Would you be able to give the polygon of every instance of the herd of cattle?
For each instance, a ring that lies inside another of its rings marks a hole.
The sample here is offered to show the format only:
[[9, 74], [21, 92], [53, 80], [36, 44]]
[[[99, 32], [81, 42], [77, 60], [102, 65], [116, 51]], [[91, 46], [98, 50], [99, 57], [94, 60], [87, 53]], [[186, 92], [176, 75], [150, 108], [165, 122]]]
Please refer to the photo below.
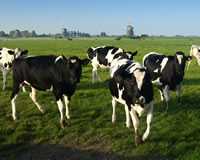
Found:
[[[154, 52], [150, 52], [143, 57], [143, 64], [134, 61], [133, 57], [137, 55], [137, 51], [133, 52], [126, 51], [120, 48], [109, 46], [92, 47], [87, 50], [87, 54], [88, 58], [82, 59], [75, 56], [70, 57], [50, 55], [36, 56], [29, 56], [28, 51], [16, 48], [17, 49], [0, 48], [0, 65], [3, 75], [3, 91], [6, 87], [6, 75], [11, 69], [13, 73], [13, 85], [11, 97], [12, 113], [13, 120], [16, 120], [16, 110], [15, 101], [20, 89], [27, 85], [31, 87], [30, 97], [39, 110], [43, 113], [44, 111], [40, 104], [36, 101], [36, 90], [40, 90], [45, 91], [49, 90], [53, 92], [57, 103], [60, 114], [60, 122], [62, 129], [64, 126], [64, 106], [66, 110], [65, 113], [67, 119], [70, 119], [68, 104], [75, 91], [77, 83], [80, 82], [80, 79], [82, 71], [82, 66], [91, 62], [92, 68], [92, 83], [100, 79], [97, 73], [97, 68], [108, 68], [110, 72], [109, 88], [112, 96], [112, 106], [113, 110], [112, 117], [112, 123], [115, 123], [116, 117], [116, 106], [117, 102], [123, 104], [125, 108], [126, 118], [126, 125], [129, 129], [132, 121], [135, 133], [135, 140], [136, 146], [146, 140], [150, 132], [150, 126], [153, 115], [153, 83], [159, 89], [162, 101], [166, 102], [167, 108], [170, 97], [170, 91], [176, 91], [179, 102], [180, 98], [181, 87], [184, 76], [184, 72], [187, 60], [190, 64], [193, 56], [197, 59], [198, 64], [200, 64], [200, 46], [192, 45], [189, 57], [180, 51], [176, 52], [174, 56], [168, 56]], [[145, 111], [147, 115], [146, 119], [147, 127], [142, 137], [139, 135], [139, 118]]]

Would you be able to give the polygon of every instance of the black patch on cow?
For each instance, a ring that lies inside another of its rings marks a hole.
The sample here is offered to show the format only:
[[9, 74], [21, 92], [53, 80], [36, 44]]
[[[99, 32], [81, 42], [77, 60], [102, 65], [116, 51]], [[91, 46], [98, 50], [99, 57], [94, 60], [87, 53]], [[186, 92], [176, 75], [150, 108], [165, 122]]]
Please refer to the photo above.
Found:
[[96, 55], [96, 51], [95, 53], [92, 48], [88, 48], [87, 53], [89, 59], [93, 59]]
[[[159, 77], [163, 87], [166, 85], [168, 85], [170, 90], [175, 90], [177, 85], [179, 85], [183, 80], [185, 67], [186, 61], [187, 61], [191, 58], [189, 57], [184, 55], [184, 53], [180, 51], [179, 51], [177, 52], [176, 52], [175, 56], [169, 56], [153, 54], [149, 55], [144, 61], [144, 65], [147, 69], [150, 75], [152, 80], [158, 79]], [[161, 73], [161, 65], [160, 65], [162, 61], [166, 56], [168, 59], [168, 60], [165, 67]], [[179, 63], [176, 55], [182, 55], [183, 57], [180, 65]], [[155, 73], [154, 70], [158, 69], [158, 73]]]
[[113, 48], [111, 54], [115, 54], [118, 50], [120, 48]]
[[[12, 99], [19, 90], [19, 86], [25, 81], [29, 83], [35, 88], [39, 90], [45, 90], [50, 89], [52, 85], [53, 87], [53, 92], [55, 96], [56, 100], [62, 98], [63, 94], [69, 97], [67, 98], [70, 98], [73, 94], [75, 91], [76, 85], [80, 80], [82, 68], [82, 63], [86, 63], [76, 57], [65, 58], [63, 55], [63, 59], [59, 60], [55, 62], [57, 56], [41, 56], [29, 57], [21, 59], [15, 59], [13, 63], [13, 92], [11, 96]], [[77, 61], [72, 61], [72, 60], [76, 60]]]
[[[145, 72], [145, 75], [143, 80], [143, 84], [141, 90], [138, 89], [137, 83], [133, 73], [129, 73], [127, 68], [131, 65], [132, 65], [131, 63], [127, 63], [127, 64], [120, 67], [114, 74], [113, 79], [112, 77], [109, 83], [109, 88], [112, 95], [113, 96], [117, 98], [119, 98], [119, 93], [117, 85], [118, 85], [120, 90], [123, 89], [122, 97], [126, 102], [126, 103], [129, 107], [130, 110], [131, 103], [133, 105], [139, 102], [139, 99], [142, 95], [145, 99], [145, 103], [148, 103], [153, 100], [153, 89], [151, 81], [150, 76], [146, 71], [145, 69], [138, 69], [142, 72]], [[142, 106], [145, 104], [141, 104]]]
[[16, 53], [14, 51], [10, 50], [8, 50], [8, 52], [10, 55], [14, 55]]
[[0, 48], [0, 52], [2, 49], [3, 48]]

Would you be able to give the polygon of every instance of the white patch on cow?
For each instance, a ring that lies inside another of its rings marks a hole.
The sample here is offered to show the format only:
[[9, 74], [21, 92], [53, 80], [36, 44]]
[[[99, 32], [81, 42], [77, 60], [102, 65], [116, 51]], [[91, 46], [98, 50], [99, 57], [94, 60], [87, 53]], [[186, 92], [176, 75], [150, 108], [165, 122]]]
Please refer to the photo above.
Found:
[[30, 85], [30, 83], [26, 81], [22, 82], [27, 85]]
[[107, 46], [100, 46], [96, 47], [91, 47], [93, 51], [100, 48], [105, 48]]
[[64, 58], [62, 56], [58, 56], [55, 60], [55, 63], [59, 60]]
[[[9, 51], [13, 51], [14, 53], [14, 50], [12, 49], [6, 48], [2, 48], [1, 53], [0, 65], [4, 67], [5, 69], [10, 70], [10, 68], [8, 64], [10, 63], [11, 65], [13, 61], [15, 56], [14, 54], [12, 55], [7, 52]], [[5, 64], [7, 64], [6, 68], [5, 65]]]
[[131, 61], [127, 59], [122, 59], [116, 58], [118, 59], [114, 59], [111, 63], [110, 72], [110, 76], [113, 77], [114, 73], [123, 65], [127, 64], [129, 61], [131, 62], [133, 61]]
[[140, 106], [142, 105], [136, 104], [135, 105], [131, 105], [132, 108], [138, 113], [139, 117], [145, 112], [143, 111], [145, 111], [143, 107]]
[[126, 102], [125, 101], [122, 97], [124, 89], [125, 88], [119, 89], [119, 84], [117, 84], [118, 92], [119, 97], [118, 98], [114, 97], [116, 101], [118, 101], [120, 103], [125, 105]]
[[113, 59], [113, 58], [115, 55], [116, 54], [112, 54], [113, 49], [110, 49], [107, 54], [105, 58], [106, 60], [107, 58], [108, 63], [111, 63]]
[[166, 65], [168, 61], [168, 58], [166, 56], [162, 61], [160, 65], [161, 65], [161, 72], [162, 72]]
[[162, 85], [162, 82], [160, 82], [160, 77], [156, 78], [158, 79], [152, 81], [153, 84], [160, 86]]
[[64, 120], [63, 111], [64, 107], [63, 103], [61, 99], [60, 98], [57, 102], [58, 107], [60, 114], [60, 123], [62, 128], [64, 128], [64, 123], [63, 125]]
[[48, 91], [53, 91], [53, 85], [51, 85], [49, 89], [45, 90]]
[[159, 53], [155, 52], [151, 52], [147, 54], [143, 57], [143, 64], [144, 66], [144, 62], [148, 56], [153, 55], [151, 54], [162, 55]]
[[36, 95], [36, 89], [32, 87], [31, 88], [31, 93], [29, 95], [34, 104], [35, 104], [41, 113], [44, 113], [44, 111], [40, 104], [37, 102]]
[[70, 119], [69, 110], [69, 101], [68, 97], [64, 95], [64, 101], [66, 109], [66, 118], [69, 119]]
[[142, 139], [144, 142], [147, 138], [150, 132], [150, 126], [153, 116], [153, 101], [151, 102], [147, 105], [145, 106], [147, 106], [146, 111], [147, 109], [147, 116], [146, 120], [147, 126], [146, 130], [143, 135], [142, 138]]
[[16, 108], [15, 101], [17, 97], [17, 95], [15, 95], [14, 98], [11, 99], [12, 110], [12, 114], [13, 120], [16, 120]]
[[158, 68], [153, 71], [154, 73], [158, 73]]
[[143, 71], [138, 70], [143, 68], [141, 64], [139, 63], [133, 63], [126, 69], [129, 73], [133, 73], [136, 79], [137, 84], [139, 89], [141, 90], [143, 82], [144, 76], [145, 76], [145, 72]]
[[178, 55], [177, 53], [176, 57], [177, 55], [178, 63], [181, 64], [182, 63], [183, 55]]
[[71, 63], [76, 63], [78, 61], [75, 59], [71, 59]]
[[138, 68], [143, 68], [140, 63], [136, 62], [132, 63], [129, 67], [127, 67], [126, 71], [130, 73], [132, 73]]

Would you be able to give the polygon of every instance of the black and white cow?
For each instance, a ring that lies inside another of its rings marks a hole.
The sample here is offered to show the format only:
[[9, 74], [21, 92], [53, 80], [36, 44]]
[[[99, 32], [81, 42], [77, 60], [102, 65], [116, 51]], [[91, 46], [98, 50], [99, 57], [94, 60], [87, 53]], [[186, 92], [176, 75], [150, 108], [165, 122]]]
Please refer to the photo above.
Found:
[[127, 57], [127, 58], [132, 60], [133, 58], [137, 53], [137, 51], [133, 53], [129, 51], [125, 52], [122, 48], [119, 48], [111, 46], [101, 46], [99, 47], [95, 47], [97, 48], [92, 47], [88, 49], [87, 54], [88, 58], [91, 60], [92, 68], [93, 66], [92, 73], [92, 82], [94, 82], [96, 80], [100, 80], [99, 75], [98, 77], [97, 71], [98, 67], [103, 68], [109, 68], [111, 63], [114, 59], [118, 57], [122, 54]]
[[70, 119], [68, 105], [71, 97], [74, 93], [76, 88], [76, 84], [81, 81], [80, 80], [82, 69], [82, 65], [89, 63], [89, 59], [84, 59], [82, 60], [75, 56], [67, 58], [62, 56], [47, 55], [49, 56], [41, 56], [29, 57], [21, 59], [16, 59], [13, 64], [13, 88], [11, 96], [12, 112], [13, 119], [16, 120], [16, 110], [15, 101], [17, 97], [20, 87], [26, 84], [31, 86], [32, 92], [30, 93], [30, 97], [34, 103], [42, 113], [43, 111], [41, 105], [37, 102], [36, 97], [36, 90], [43, 90], [41, 91], [51, 90], [55, 97], [60, 113], [60, 122], [62, 129], [64, 126], [64, 122], [63, 111], [64, 103], [66, 108], [66, 115], [67, 119]]
[[[194, 59], [195, 57], [199, 66], [200, 64], [200, 46], [198, 45], [192, 45], [190, 51], [190, 56], [194, 57]], [[191, 61], [187, 63], [189, 64], [188, 65], [187, 70], [189, 69], [189, 66], [192, 61]]]
[[[110, 70], [111, 75], [111, 79], [109, 82], [109, 87], [112, 97], [112, 108], [113, 106], [112, 122], [114, 123], [116, 119], [116, 112], [115, 114], [116, 103], [118, 102], [124, 105], [125, 106], [126, 118], [126, 123], [127, 127], [130, 127], [130, 115], [132, 120], [135, 132], [135, 141], [136, 145], [146, 140], [150, 132], [150, 124], [152, 120], [153, 114], [153, 90], [152, 83], [150, 77], [150, 76], [146, 70], [141, 64], [137, 63], [125, 58], [119, 57], [112, 61], [111, 64]], [[139, 117], [146, 111], [147, 113], [147, 127], [141, 139], [139, 132]]]
[[186, 63], [187, 61], [191, 60], [191, 56], [185, 56], [184, 52], [179, 51], [173, 56], [168, 56], [154, 52], [152, 52], [148, 54], [143, 57], [143, 64], [147, 69], [147, 70], [150, 74], [153, 83], [155, 83], [158, 87], [160, 92], [161, 98], [162, 101], [166, 100], [167, 106], [167, 110], [168, 108], [168, 102], [170, 98], [169, 90], [170, 91], [176, 91], [178, 99], [178, 101], [180, 101], [181, 87], [184, 76], [184, 72]]
[[3, 47], [5, 48], [0, 48], [0, 68], [2, 72], [3, 76], [3, 90], [5, 90], [6, 86], [6, 78], [8, 73], [11, 69], [12, 65], [12, 63], [16, 58], [26, 56], [28, 52], [28, 50], [18, 49], [20, 48], [12, 49], [7, 48]]

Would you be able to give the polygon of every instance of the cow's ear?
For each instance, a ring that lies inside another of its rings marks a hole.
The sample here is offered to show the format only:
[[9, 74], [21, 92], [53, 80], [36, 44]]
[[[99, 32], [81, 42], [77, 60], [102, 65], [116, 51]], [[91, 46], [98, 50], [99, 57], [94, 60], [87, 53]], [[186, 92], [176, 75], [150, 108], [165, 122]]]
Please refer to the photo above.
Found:
[[21, 55], [28, 55], [28, 50], [23, 50], [21, 53]]
[[129, 51], [127, 53], [131, 55], [130, 57], [131, 61], [135, 55], [136, 56], [138, 52], [137, 51], [133, 52]]
[[8, 52], [10, 55], [14, 55], [16, 53], [14, 51], [10, 50], [8, 50]]
[[193, 60], [192, 59], [192, 56], [186, 56], [186, 60], [189, 61]]
[[89, 59], [85, 58], [86, 59], [82, 59], [81, 62], [82, 65], [86, 65], [91, 61]]

